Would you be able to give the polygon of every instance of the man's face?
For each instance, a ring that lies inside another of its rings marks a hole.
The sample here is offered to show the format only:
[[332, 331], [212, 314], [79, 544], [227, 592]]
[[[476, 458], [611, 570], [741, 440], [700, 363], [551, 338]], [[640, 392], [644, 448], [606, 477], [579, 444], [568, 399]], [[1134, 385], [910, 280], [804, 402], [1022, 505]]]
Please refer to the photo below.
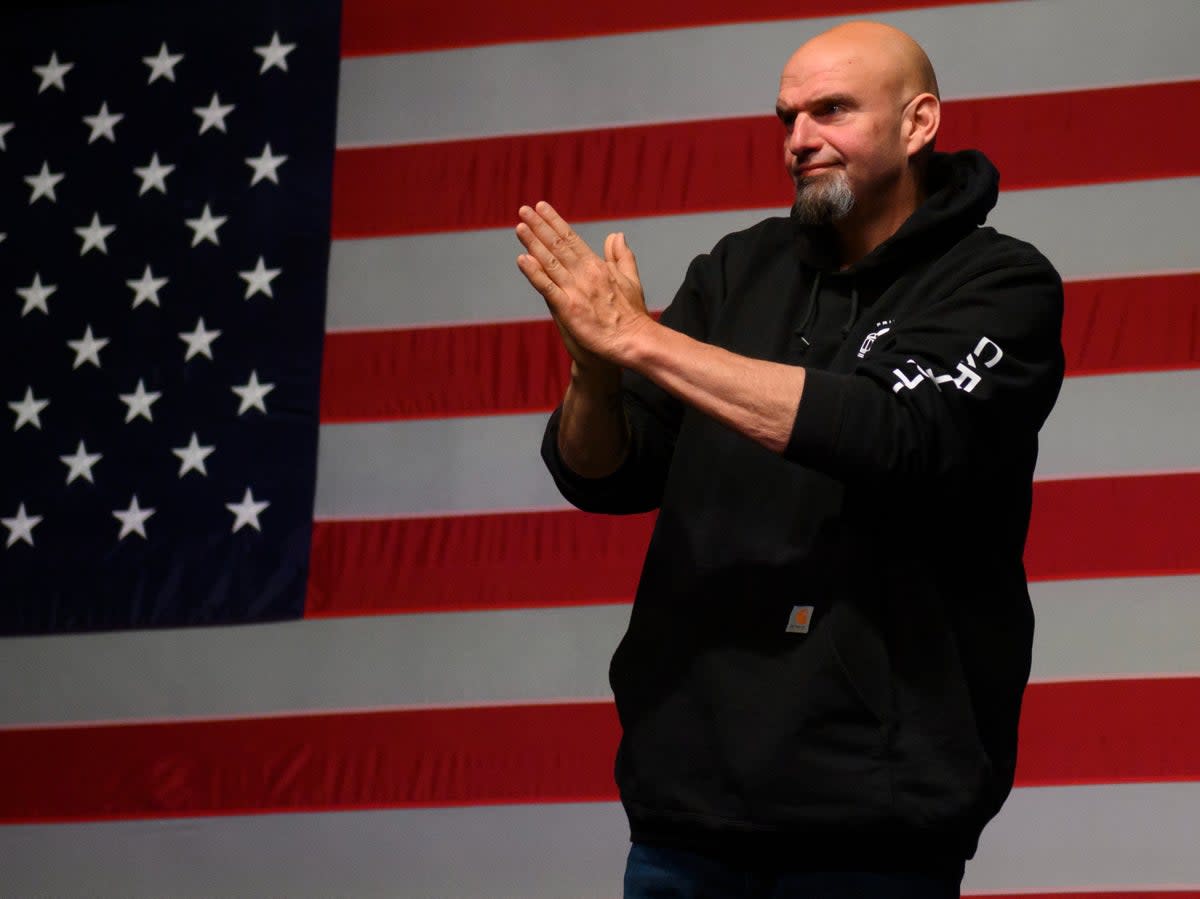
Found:
[[805, 46], [792, 57], [783, 71], [776, 111], [786, 131], [784, 146], [785, 163], [796, 186], [795, 215], [805, 223], [817, 224], [840, 221], [856, 209], [869, 216], [885, 206], [890, 192], [904, 172], [908, 160], [901, 134], [902, 106], [898, 77], [879, 64], [839, 42], [817, 41]]

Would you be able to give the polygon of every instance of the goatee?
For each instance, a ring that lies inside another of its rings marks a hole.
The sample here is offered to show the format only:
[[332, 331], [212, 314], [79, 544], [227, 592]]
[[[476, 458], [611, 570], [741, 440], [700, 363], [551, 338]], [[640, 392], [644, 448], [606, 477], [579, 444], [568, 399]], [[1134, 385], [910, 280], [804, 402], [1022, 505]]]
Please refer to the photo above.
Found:
[[801, 225], [828, 225], [845, 218], [854, 207], [855, 198], [844, 172], [839, 170], [825, 174], [801, 179], [797, 185], [791, 216]]

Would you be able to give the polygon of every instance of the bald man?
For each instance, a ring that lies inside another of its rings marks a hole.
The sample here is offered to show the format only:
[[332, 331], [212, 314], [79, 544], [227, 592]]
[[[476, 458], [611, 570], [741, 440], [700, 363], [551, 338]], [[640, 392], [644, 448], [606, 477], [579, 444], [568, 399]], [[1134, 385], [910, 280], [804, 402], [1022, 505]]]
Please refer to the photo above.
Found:
[[776, 102], [786, 165], [796, 185], [792, 213], [727, 236], [694, 261], [660, 322], [647, 314], [634, 254], [621, 233], [609, 235], [598, 257], [546, 202], [520, 209], [518, 267], [547, 303], [572, 360], [570, 384], [546, 431], [542, 454], [562, 493], [581, 510], [619, 514], [660, 509], [625, 635], [609, 671], [623, 730], [615, 772], [634, 841], [626, 868], [626, 897], [958, 896], [964, 863], [1013, 785], [1019, 708], [1030, 665], [1032, 615], [1022, 563], [1039, 429], [1055, 402], [1063, 376], [1061, 279], [1036, 248], [982, 225], [997, 198], [998, 172], [980, 152], [936, 153], [941, 106], [933, 68], [911, 37], [884, 25], [859, 21], [810, 39], [785, 63]]

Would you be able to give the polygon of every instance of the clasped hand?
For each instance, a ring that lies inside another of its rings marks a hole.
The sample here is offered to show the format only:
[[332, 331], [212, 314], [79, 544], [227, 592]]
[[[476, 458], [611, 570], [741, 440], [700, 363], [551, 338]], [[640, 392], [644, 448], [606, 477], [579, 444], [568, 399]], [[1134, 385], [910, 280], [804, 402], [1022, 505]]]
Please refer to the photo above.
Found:
[[628, 366], [634, 336], [653, 321], [647, 312], [636, 260], [622, 233], [609, 234], [605, 239], [603, 259], [593, 252], [550, 205], [543, 201], [534, 207], [522, 206], [515, 233], [528, 252], [517, 257], [518, 267], [533, 287], [544, 297], [573, 362], [584, 369], [596, 369], [607, 365]]

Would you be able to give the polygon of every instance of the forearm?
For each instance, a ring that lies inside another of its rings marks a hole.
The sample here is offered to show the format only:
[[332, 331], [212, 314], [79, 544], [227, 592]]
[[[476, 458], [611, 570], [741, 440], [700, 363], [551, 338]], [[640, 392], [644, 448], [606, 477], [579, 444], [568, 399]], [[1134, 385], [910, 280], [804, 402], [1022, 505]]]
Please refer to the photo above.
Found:
[[804, 387], [805, 370], [801, 367], [748, 358], [694, 339], [653, 322], [638, 333], [623, 355], [621, 362], [644, 376], [688, 405], [778, 453], [787, 447]]
[[571, 379], [564, 397], [560, 419], [557, 444], [561, 458], [572, 471], [584, 477], [599, 478], [615, 472], [627, 456], [630, 440], [629, 427], [621, 397], [620, 369], [614, 367], [599, 373], [585, 373], [573, 362]]

